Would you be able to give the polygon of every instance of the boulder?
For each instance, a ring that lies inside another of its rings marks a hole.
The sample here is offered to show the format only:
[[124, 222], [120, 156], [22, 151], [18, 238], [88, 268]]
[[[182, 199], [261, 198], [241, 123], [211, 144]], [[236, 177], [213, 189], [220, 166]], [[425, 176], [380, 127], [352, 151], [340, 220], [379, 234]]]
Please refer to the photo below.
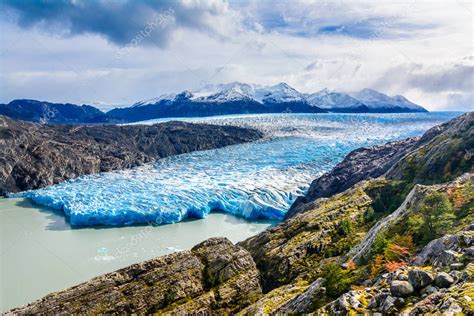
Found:
[[381, 311], [385, 314], [392, 313], [396, 311], [395, 302], [396, 302], [394, 298], [391, 296], [387, 296], [383, 302], [381, 306]]
[[444, 272], [441, 272], [437, 274], [434, 281], [436, 286], [437, 286], [441, 288], [446, 288], [450, 287], [454, 282], [454, 279], [449, 274]]
[[396, 297], [405, 297], [411, 295], [414, 291], [414, 289], [411, 283], [406, 281], [401, 281], [395, 280], [397, 281], [392, 281], [390, 288], [391, 294]]
[[403, 273], [401, 273], [397, 276], [397, 280], [404, 281], [408, 281], [408, 275]]
[[431, 284], [434, 280], [433, 276], [429, 273], [425, 271], [416, 269], [418, 270], [411, 270], [408, 275], [409, 281], [415, 290], [419, 290]]
[[430, 285], [425, 288], [423, 288], [420, 292], [421, 295], [429, 295], [437, 292], [439, 290], [435, 287]]
[[463, 253], [468, 254], [474, 238], [474, 231], [467, 229], [452, 235], [446, 235], [440, 238], [433, 240], [425, 246], [412, 262], [414, 265], [421, 266], [430, 265], [438, 267], [445, 267], [454, 264], [456, 265], [462, 257]]

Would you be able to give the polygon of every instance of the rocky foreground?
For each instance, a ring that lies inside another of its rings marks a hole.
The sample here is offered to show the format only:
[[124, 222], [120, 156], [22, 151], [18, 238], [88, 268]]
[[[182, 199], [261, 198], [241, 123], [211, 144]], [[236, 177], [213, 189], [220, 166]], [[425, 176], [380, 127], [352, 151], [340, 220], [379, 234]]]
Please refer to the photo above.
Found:
[[[92, 313], [225, 314], [253, 315], [307, 313], [336, 315], [381, 313], [386, 314], [407, 314], [472, 315], [474, 308], [474, 173], [472, 152], [474, 148], [474, 113], [469, 113], [430, 130], [420, 139], [396, 143], [393, 148], [379, 147], [360, 150], [347, 156], [346, 160], [313, 184], [313, 188], [293, 209], [293, 214], [277, 226], [235, 245], [222, 238], [213, 238], [198, 245], [190, 251], [180, 252], [141, 263], [99, 277], [61, 292], [51, 294], [30, 304], [11, 310], [12, 314]], [[352, 181], [351, 174], [358, 180], [348, 188], [338, 189], [337, 181]], [[317, 186], [335, 191], [319, 198]], [[381, 167], [377, 169], [371, 162], [379, 158]], [[375, 152], [384, 153], [377, 158]], [[355, 161], [367, 161], [359, 165]]]
[[0, 116], [0, 195], [48, 186], [83, 175], [130, 168], [168, 156], [199, 150], [206, 150], [260, 139], [263, 135], [255, 130], [229, 126], [220, 126], [179, 122], [170, 122], [152, 125], [131, 125], [127, 126], [109, 125], [44, 125], [12, 120], [6, 117]]

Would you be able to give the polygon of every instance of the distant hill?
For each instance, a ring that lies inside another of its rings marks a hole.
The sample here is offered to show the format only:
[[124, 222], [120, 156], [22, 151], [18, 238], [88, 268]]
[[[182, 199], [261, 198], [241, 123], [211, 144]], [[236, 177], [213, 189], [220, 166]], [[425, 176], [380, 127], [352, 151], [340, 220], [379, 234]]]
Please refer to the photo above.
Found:
[[350, 94], [324, 89], [318, 92], [306, 94], [300, 92], [285, 83], [263, 87], [251, 84], [232, 82], [234, 83], [209, 85], [195, 92], [185, 91], [178, 93], [168, 94], [152, 99], [137, 102], [129, 107], [115, 108], [105, 113], [90, 105], [83, 105], [52, 103], [33, 100], [15, 100], [7, 104], [0, 104], [0, 114], [16, 119], [37, 122], [60, 124], [119, 123], [134, 122], [158, 118], [175, 117], [196, 117], [235, 114], [284, 113], [391, 113], [414, 112], [427, 112], [427, 110], [402, 96], [389, 96], [371, 89], [364, 89], [358, 92]]
[[101, 111], [93, 106], [85, 105], [66, 104], [45, 102], [35, 100], [19, 99], [6, 104], [0, 104], [0, 115], [4, 115], [14, 119], [43, 123], [103, 123], [107, 122], [107, 116]]

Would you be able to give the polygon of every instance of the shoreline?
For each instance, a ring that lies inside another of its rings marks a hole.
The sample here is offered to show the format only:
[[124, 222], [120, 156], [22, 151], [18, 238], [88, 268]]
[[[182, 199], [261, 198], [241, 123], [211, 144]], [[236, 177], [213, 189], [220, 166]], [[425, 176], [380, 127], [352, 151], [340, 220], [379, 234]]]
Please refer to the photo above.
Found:
[[190, 249], [196, 244], [211, 237], [219, 236], [226, 237], [233, 242], [241, 241], [262, 231], [277, 223], [270, 221], [250, 221], [228, 214], [212, 213], [204, 220], [191, 219], [170, 225], [151, 226], [147, 225], [104, 228], [96, 227], [72, 228], [68, 225], [64, 216], [45, 207], [35, 205], [26, 199], [0, 198], [0, 229], [2, 237], [1, 250], [1, 268], [0, 311], [4, 312], [11, 308], [31, 302], [47, 294], [79, 284], [97, 276], [143, 261], [182, 250]]

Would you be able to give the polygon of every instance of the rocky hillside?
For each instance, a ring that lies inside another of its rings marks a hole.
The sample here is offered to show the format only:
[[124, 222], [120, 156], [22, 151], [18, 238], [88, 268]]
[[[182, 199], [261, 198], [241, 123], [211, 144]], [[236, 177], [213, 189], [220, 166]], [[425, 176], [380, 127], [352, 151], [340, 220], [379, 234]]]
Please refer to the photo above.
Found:
[[417, 149], [396, 163], [387, 174], [387, 178], [402, 180], [412, 183], [420, 183], [427, 184], [438, 183], [451, 180], [465, 172], [474, 172], [473, 166], [474, 146], [474, 112], [469, 112], [444, 124], [435, 127], [426, 132], [417, 145]]
[[212, 238], [196, 246], [190, 251], [179, 252], [140, 263], [93, 279], [87, 282], [61, 292], [50, 294], [42, 300], [9, 312], [13, 314], [56, 314], [60, 313], [73, 314], [128, 314], [133, 313], [144, 314], [157, 313], [184, 314], [189, 311], [200, 312], [233, 312], [248, 304], [261, 294], [261, 288], [259, 284], [259, 273], [249, 253], [224, 238]]
[[83, 126], [73, 125], [46, 125], [15, 121], [0, 115], [0, 195], [10, 192], [15, 192], [43, 187], [82, 175], [134, 167], [164, 157], [199, 150], [206, 150], [256, 140], [262, 137], [261, 133], [255, 130], [228, 126], [216, 126], [204, 124], [193, 124], [181, 122], [173, 122], [151, 125], [138, 125], [128, 126], [106, 125]]
[[[430, 313], [454, 315], [459, 313], [470, 314], [474, 308], [474, 174], [465, 171], [472, 171], [472, 157], [468, 155], [450, 155], [450, 174], [431, 175], [426, 184], [419, 184], [417, 178], [400, 171], [413, 156], [419, 164], [419, 174], [423, 174], [426, 167], [438, 173], [446, 157], [432, 153], [453, 153], [462, 148], [470, 152], [473, 116], [470, 112], [437, 129], [428, 131], [420, 140], [406, 140], [406, 146], [413, 146], [408, 153], [379, 148], [401, 157], [390, 166], [384, 166], [385, 174], [376, 178], [369, 172], [354, 173], [369, 176], [344, 191], [325, 197], [305, 200], [291, 216], [278, 225], [244, 241], [235, 246], [222, 239], [211, 239], [191, 250], [159, 258], [108, 274], [62, 292], [54, 293], [29, 305], [13, 309], [11, 313], [27, 314], [38, 313], [125, 312], [171, 314], [232, 314], [247, 315], [307, 313], [338, 315], [382, 313], [387, 314], [411, 314]], [[359, 156], [354, 153], [346, 158], [346, 162]], [[343, 172], [336, 167], [335, 174]]]

